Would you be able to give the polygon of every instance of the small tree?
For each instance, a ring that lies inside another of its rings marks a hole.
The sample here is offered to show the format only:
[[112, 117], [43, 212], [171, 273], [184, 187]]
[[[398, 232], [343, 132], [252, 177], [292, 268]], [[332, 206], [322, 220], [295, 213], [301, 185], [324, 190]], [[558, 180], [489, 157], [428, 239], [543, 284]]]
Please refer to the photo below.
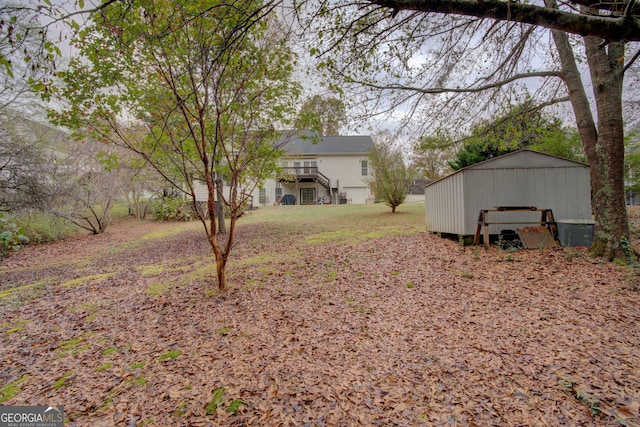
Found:
[[409, 186], [413, 182], [414, 174], [413, 169], [405, 164], [401, 150], [389, 144], [376, 144], [369, 154], [369, 158], [374, 174], [374, 180], [372, 183], [376, 197], [384, 200], [385, 204], [391, 207], [392, 213], [396, 213], [396, 208], [404, 202], [408, 193]]
[[[190, 1], [132, 0], [128, 2], [105, 3], [100, 11], [91, 15], [92, 22], [78, 34], [74, 44], [84, 57], [72, 61], [70, 69], [60, 75], [65, 83], [58, 94], [69, 102], [64, 115], [53, 111], [52, 116], [56, 122], [136, 152], [174, 187], [183, 192], [193, 203], [195, 213], [203, 225], [215, 258], [218, 290], [227, 291], [226, 265], [233, 247], [236, 222], [253, 190], [272, 174], [280, 154], [280, 135], [274, 128], [291, 123], [300, 87], [293, 79], [294, 54], [287, 44], [288, 31], [278, 20], [275, 10], [279, 2], [255, 0], [216, 0]], [[204, 182], [207, 188], [207, 209], [197, 209], [195, 182]], [[224, 240], [218, 223], [220, 200], [231, 213]], [[132, 138], [126, 131], [132, 122], [145, 126], [147, 131], [145, 138]], [[222, 181], [227, 184], [221, 192]]]

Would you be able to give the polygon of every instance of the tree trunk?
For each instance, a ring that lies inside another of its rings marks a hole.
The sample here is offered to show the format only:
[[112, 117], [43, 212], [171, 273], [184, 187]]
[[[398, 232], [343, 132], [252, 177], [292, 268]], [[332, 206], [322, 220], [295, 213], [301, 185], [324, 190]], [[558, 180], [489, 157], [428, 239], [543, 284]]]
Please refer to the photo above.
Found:
[[214, 179], [207, 171], [206, 175], [206, 182], [208, 190], [207, 205], [209, 220], [208, 224], [203, 218], [203, 222], [207, 233], [207, 237], [213, 252], [216, 265], [216, 271], [217, 287], [220, 292], [226, 292], [228, 288], [226, 277], [226, 262], [228, 255], [228, 251], [223, 251], [218, 240], [219, 233], [218, 226], [220, 223], [218, 213], [219, 207], [222, 203], [218, 190], [217, 183], [222, 180]]
[[598, 137], [587, 153], [591, 168], [592, 194], [593, 210], [596, 218], [595, 237], [591, 250], [593, 254], [612, 260], [616, 258], [627, 260], [633, 256], [629, 242], [630, 237], [624, 190], [624, 135], [622, 115], [622, 94], [624, 47], [623, 43], [611, 43], [605, 46], [603, 40], [591, 37], [585, 37], [586, 50], [597, 109]]
[[629, 242], [629, 230], [624, 193], [624, 137], [622, 119], [622, 95], [623, 65], [622, 60], [625, 47], [619, 43], [611, 43], [606, 48], [600, 39], [589, 37], [584, 38], [597, 109], [597, 128], [567, 34], [559, 31], [553, 31], [553, 38], [561, 60], [564, 80], [566, 85], [587, 159], [590, 165], [592, 197], [592, 207], [595, 218], [594, 240], [591, 249], [593, 255], [604, 257], [609, 260], [616, 258], [627, 259], [630, 255], [629, 246], [624, 242]]
[[218, 290], [221, 292], [226, 292], [228, 289], [226, 274], [226, 266], [227, 256], [220, 251], [216, 251], [215, 253], [216, 269], [218, 285]]
[[223, 187], [224, 183], [222, 178], [217, 172], [216, 174], [215, 184], [216, 190], [216, 201], [215, 205], [216, 211], [216, 215], [218, 219], [218, 233], [223, 235], [226, 234], [226, 228], [224, 212], [223, 191]]

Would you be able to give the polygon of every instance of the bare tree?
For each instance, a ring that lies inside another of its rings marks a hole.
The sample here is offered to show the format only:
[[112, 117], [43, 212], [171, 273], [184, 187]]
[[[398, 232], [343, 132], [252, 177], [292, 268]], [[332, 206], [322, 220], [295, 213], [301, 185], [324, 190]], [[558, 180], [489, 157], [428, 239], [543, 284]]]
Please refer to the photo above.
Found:
[[[591, 252], [608, 259], [629, 257], [629, 230], [624, 197], [624, 138], [622, 108], [623, 78], [639, 56], [640, 24], [638, 4], [632, 0], [613, 3], [598, 3], [587, 0], [568, 1], [558, 4], [551, 0], [536, 4], [518, 3], [497, 0], [480, 2], [466, 0], [448, 1], [371, 1], [352, 2], [347, 6], [322, 0], [310, 23], [318, 32], [307, 31], [314, 37], [321, 36], [321, 43], [311, 50], [321, 61], [321, 66], [333, 74], [332, 84], [350, 85], [359, 104], [379, 115], [403, 109], [405, 122], [418, 122], [433, 127], [438, 123], [448, 123], [449, 128], [465, 131], [478, 119], [501, 115], [503, 106], [519, 103], [527, 99], [539, 109], [566, 103], [571, 105], [591, 170], [594, 212], [596, 219], [595, 237]], [[589, 75], [584, 74], [579, 66], [585, 58]], [[588, 86], [593, 87], [593, 97], [586, 95]]]

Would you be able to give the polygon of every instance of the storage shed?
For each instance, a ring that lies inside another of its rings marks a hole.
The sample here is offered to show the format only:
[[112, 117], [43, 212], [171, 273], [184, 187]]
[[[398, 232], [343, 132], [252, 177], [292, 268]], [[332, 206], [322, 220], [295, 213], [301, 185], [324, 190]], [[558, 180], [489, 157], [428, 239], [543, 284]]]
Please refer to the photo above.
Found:
[[[480, 210], [492, 210], [498, 207], [535, 207], [541, 209], [551, 209], [555, 220], [591, 220], [592, 214], [590, 197], [590, 172], [587, 164], [529, 150], [523, 149], [464, 168], [425, 187], [426, 221], [427, 231], [455, 236], [473, 236], [476, 232]], [[528, 222], [540, 220], [540, 212], [506, 212], [492, 212], [491, 222], [509, 222], [510, 224], [489, 225], [490, 235], [498, 235], [502, 229], [516, 229]]]

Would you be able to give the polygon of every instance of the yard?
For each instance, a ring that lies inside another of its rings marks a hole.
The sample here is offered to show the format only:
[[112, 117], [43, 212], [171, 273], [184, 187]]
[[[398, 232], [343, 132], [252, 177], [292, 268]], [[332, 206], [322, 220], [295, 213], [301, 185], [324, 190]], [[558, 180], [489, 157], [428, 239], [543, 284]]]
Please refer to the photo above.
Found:
[[401, 206], [396, 215], [383, 205], [284, 206], [259, 209], [242, 218], [228, 275], [233, 288], [226, 296], [212, 292], [215, 269], [201, 224], [128, 220], [111, 227], [106, 234], [25, 248], [0, 262], [0, 401], [4, 405], [63, 405], [69, 426], [206, 426], [281, 426], [562, 425], [640, 425], [640, 295], [638, 279], [629, 268], [592, 259], [583, 248], [507, 251], [469, 247], [424, 232], [424, 207], [421, 203]]

